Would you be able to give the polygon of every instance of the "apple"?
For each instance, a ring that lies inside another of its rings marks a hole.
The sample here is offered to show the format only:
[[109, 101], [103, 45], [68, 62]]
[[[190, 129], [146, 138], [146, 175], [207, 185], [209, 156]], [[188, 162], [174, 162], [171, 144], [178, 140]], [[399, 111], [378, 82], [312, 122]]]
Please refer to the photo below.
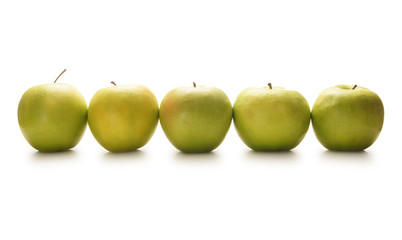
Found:
[[76, 146], [82, 137], [85, 131], [87, 122], [87, 105], [85, 99], [76, 88], [68, 84], [60, 83], [56, 83], [58, 79], [66, 70], [66, 69], [55, 79], [54, 83], [35, 86], [27, 90], [23, 95], [18, 106], [18, 120], [21, 131], [25, 138], [32, 147], [42, 152], [51, 152], [67, 150]]
[[267, 86], [260, 88], [248, 88], [242, 91], [238, 96], [233, 107], [233, 116], [235, 129], [243, 142], [250, 148], [257, 151], [273, 151], [290, 150], [296, 147], [302, 141], [308, 130], [310, 122], [310, 108], [308, 102], [299, 92], [291, 90], [287, 90], [281, 87], [272, 86], [271, 82]]
[[163, 99], [160, 106], [160, 122], [163, 130], [168, 139], [179, 151], [192, 153], [197, 152], [210, 152], [219, 146], [224, 139], [229, 129], [232, 119], [232, 106], [230, 101], [226, 94], [220, 89], [213, 87], [196, 86], [194, 82], [192, 87], [181, 87], [169, 91]]
[[154, 133], [158, 122], [158, 103], [156, 97], [147, 87], [140, 85], [126, 85], [118, 86], [113, 82], [114, 86], [104, 88], [97, 91], [89, 103], [88, 112], [88, 125], [93, 135], [100, 145], [110, 152], [123, 152], [135, 150], [145, 145], [150, 140]]
[[321, 92], [313, 106], [312, 113], [312, 125], [316, 136], [320, 143], [326, 148], [330, 150], [345, 151], [360, 151], [365, 149], [372, 145], [380, 134], [383, 125], [384, 117], [384, 109], [383, 104], [379, 96], [375, 93], [366, 88], [355, 85], [339, 85], [329, 88]]

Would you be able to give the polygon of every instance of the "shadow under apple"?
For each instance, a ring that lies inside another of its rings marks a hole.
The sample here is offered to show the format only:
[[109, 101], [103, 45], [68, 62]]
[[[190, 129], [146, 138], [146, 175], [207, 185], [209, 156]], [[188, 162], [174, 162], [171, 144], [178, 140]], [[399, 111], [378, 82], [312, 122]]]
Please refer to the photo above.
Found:
[[366, 151], [336, 151], [326, 150], [322, 152], [320, 156], [320, 160], [324, 162], [331, 162], [350, 163], [354, 163], [369, 164], [373, 162], [373, 159], [370, 153]]
[[182, 163], [207, 163], [218, 162], [219, 158], [219, 155], [216, 153], [212, 151], [211, 152], [199, 153], [190, 153], [180, 152], [181, 151], [174, 153], [173, 158], [175, 162]]
[[37, 162], [58, 161], [56, 162], [65, 161], [72, 161], [75, 159], [77, 159], [77, 153], [73, 150], [69, 149], [69, 150], [54, 152], [43, 152], [37, 151], [32, 154], [32, 159]]
[[137, 161], [144, 160], [146, 155], [143, 151], [137, 149], [137, 150], [130, 151], [124, 152], [107, 152], [101, 156], [104, 161], [114, 162]]
[[295, 163], [298, 162], [297, 159], [298, 157], [296, 153], [292, 151], [260, 151], [250, 150], [246, 152], [245, 157], [247, 161], [251, 161], [260, 162], [264, 161], [267, 162], [291, 163]]

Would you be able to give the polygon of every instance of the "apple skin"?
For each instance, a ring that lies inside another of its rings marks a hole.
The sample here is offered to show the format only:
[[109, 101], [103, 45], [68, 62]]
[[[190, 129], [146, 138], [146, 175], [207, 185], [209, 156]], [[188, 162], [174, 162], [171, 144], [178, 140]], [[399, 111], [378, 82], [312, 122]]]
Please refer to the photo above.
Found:
[[379, 96], [375, 93], [366, 88], [358, 86], [353, 90], [354, 85], [338, 85], [327, 89], [320, 93], [316, 101], [313, 106], [312, 113], [312, 125], [316, 136], [320, 143], [326, 148], [330, 150], [341, 151], [361, 151], [372, 145], [380, 134], [383, 125], [384, 117], [384, 106]]
[[231, 124], [232, 118], [232, 106], [230, 101], [226, 94], [218, 88], [212, 87], [195, 87], [195, 83], [193, 87], [183, 87], [174, 89], [168, 92], [162, 101], [160, 107], [160, 123], [165, 134], [174, 147], [183, 152], [193, 153], [202, 152], [210, 152], [219, 146], [225, 138]]
[[76, 146], [82, 137], [85, 131], [87, 123], [87, 105], [84, 98], [76, 88], [68, 84], [60, 83], [54, 83], [35, 86], [27, 90], [23, 95], [18, 106], [18, 119], [21, 130], [25, 138], [32, 147], [42, 152], [51, 152], [67, 150]]
[[293, 149], [302, 141], [308, 130], [310, 123], [310, 108], [307, 101], [301, 94], [296, 91], [289, 90], [279, 87], [267, 87], [258, 88], [248, 88], [242, 91], [238, 96], [233, 107], [233, 113], [234, 125], [241, 140], [250, 148], [257, 151], [285, 151]]
[[100, 145], [110, 152], [123, 152], [135, 150], [145, 145], [150, 140], [154, 133], [158, 122], [158, 103], [156, 97], [147, 87], [139, 85], [123, 85], [121, 86], [112, 86], [98, 90], [91, 100], [88, 109], [88, 124], [93, 135]]

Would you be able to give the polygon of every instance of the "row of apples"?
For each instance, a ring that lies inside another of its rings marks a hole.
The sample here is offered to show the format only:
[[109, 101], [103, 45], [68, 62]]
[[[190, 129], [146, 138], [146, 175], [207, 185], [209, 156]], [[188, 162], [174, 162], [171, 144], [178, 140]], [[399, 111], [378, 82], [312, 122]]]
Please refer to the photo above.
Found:
[[150, 89], [141, 85], [126, 85], [118, 86], [113, 82], [113, 86], [101, 89], [94, 95], [88, 106], [79, 91], [71, 85], [56, 82], [65, 70], [52, 83], [35, 86], [24, 92], [18, 106], [18, 119], [20, 128], [25, 138], [32, 147], [43, 152], [63, 151], [76, 146], [84, 134], [87, 124], [98, 143], [110, 152], [121, 152], [135, 150], [145, 145], [152, 137], [159, 120], [165, 134], [174, 147], [183, 152], [208, 152], [217, 148], [223, 141], [233, 120], [238, 135], [247, 146], [256, 151], [287, 151], [293, 149], [302, 141], [308, 130], [311, 122], [317, 139], [327, 149], [339, 151], [361, 151], [372, 145], [380, 134], [384, 119], [384, 108], [380, 96], [364, 87], [353, 85], [338, 85], [324, 90], [318, 97], [311, 111], [307, 101], [299, 92], [274, 86], [270, 82], [266, 87], [245, 89], [238, 96], [233, 106], [225, 93], [218, 88], [193, 86], [176, 88], [168, 92], [159, 106], [156, 98]]

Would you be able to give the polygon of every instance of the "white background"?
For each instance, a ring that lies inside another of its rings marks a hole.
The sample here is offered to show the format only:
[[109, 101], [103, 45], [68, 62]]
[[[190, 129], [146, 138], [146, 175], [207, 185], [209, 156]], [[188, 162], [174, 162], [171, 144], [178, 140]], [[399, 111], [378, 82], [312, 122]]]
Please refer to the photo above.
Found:
[[[402, 55], [402, 3], [398, 1], [219, 1], [42, 1], [5, 1], [0, 2], [1, 157], [0, 162], [0, 239], [245, 239], [402, 239], [402, 160], [400, 156], [402, 115], [400, 90]], [[119, 154], [108, 153], [94, 140], [88, 128], [80, 144], [71, 151], [49, 154], [37, 153], [24, 139], [19, 129], [17, 118], [17, 105], [22, 94], [30, 87], [44, 83], [51, 83], [65, 67], [67, 71], [59, 81], [73, 85], [82, 92], [88, 102], [98, 89], [109, 86], [111, 80], [120, 85], [135, 83], [146, 85], [154, 92], [160, 102], [168, 90], [181, 86], [190, 86], [194, 80], [200, 85], [216, 86], [226, 92], [233, 104], [238, 93], [245, 88], [264, 86], [269, 81], [276, 85], [300, 91], [312, 105], [319, 92], [328, 87], [339, 84], [356, 84], [372, 89], [383, 99], [386, 114], [383, 130], [376, 143], [364, 152], [354, 153], [327, 152], [317, 141], [311, 128], [303, 142], [291, 152], [275, 153], [259, 153], [251, 151], [238, 138], [233, 125], [221, 147], [209, 154], [188, 155], [179, 153], [167, 140], [159, 126], [152, 140], [139, 151]]]

